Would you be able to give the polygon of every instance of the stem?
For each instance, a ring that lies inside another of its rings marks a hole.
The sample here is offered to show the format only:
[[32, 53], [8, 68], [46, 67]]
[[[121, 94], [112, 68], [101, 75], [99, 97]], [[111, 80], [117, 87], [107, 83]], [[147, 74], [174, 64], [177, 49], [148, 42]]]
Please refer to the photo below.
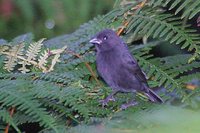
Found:
[[[10, 112], [10, 117], [12, 117], [14, 113], [15, 109], [13, 106], [9, 112]], [[8, 133], [10, 125], [8, 123], [5, 129], [4, 133]]]
[[[123, 24], [122, 28], [119, 28], [117, 32], [117, 35], [121, 35], [122, 33], [128, 25], [130, 21], [125, 20], [123, 23]], [[134, 10], [141, 9], [143, 6], [144, 8], [144, 6], [147, 1], [148, 0], [143, 0], [141, 3], [132, 8], [132, 10]], [[133, 15], [134, 15], [134, 14], [133, 13]]]

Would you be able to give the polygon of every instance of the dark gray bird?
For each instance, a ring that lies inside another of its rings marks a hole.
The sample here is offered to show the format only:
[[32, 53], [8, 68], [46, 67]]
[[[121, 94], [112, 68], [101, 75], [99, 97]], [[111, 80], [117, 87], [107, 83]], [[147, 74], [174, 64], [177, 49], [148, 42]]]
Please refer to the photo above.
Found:
[[[133, 93], [138, 92], [145, 94], [151, 102], [156, 102], [161, 103], [163, 102], [161, 98], [153, 91], [149, 88], [145, 75], [140, 68], [136, 60], [130, 53], [127, 46], [123, 41], [114, 31], [109, 29], [105, 29], [97, 34], [90, 42], [91, 43], [95, 45], [97, 51], [96, 60], [97, 65], [97, 69], [100, 75], [105, 81], [112, 89], [113, 90], [111, 94], [105, 99], [100, 101], [104, 107], [110, 101], [115, 101], [114, 95], [119, 92], [129, 92]], [[131, 101], [123, 105], [122, 104], [121, 109], [126, 109], [127, 107], [136, 105], [138, 103], [134, 100]]]

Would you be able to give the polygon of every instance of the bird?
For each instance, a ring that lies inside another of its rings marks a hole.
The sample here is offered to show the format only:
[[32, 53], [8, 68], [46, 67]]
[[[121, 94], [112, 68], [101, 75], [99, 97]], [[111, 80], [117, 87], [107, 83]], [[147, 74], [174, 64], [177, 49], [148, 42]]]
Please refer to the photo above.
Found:
[[[135, 94], [139, 92], [140, 93], [144, 94], [149, 100], [150, 101], [154, 103], [163, 103], [163, 101], [159, 95], [158, 95], [148, 86], [147, 79], [144, 72], [143, 72], [139, 66], [137, 61], [132, 55], [129, 50], [127, 45], [116, 33], [116, 32], [111, 29], [105, 29], [97, 33], [94, 37], [93, 36], [89, 42], [95, 45], [96, 53], [96, 62], [97, 70], [99, 74], [103, 79], [106, 83], [112, 90], [111, 94], [104, 99], [99, 102], [103, 105], [101, 106], [105, 106], [111, 101], [115, 101], [115, 95], [120, 92], [121, 93], [131, 93]], [[131, 106], [134, 106], [138, 104], [138, 103], [135, 99], [131, 99], [130, 101], [126, 103], [121, 105], [120, 109], [125, 109]]]

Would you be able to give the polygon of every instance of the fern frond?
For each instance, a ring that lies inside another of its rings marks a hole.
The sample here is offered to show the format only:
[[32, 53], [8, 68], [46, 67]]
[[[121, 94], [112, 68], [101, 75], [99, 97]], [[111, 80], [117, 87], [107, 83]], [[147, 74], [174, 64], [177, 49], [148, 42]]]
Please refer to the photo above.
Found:
[[51, 50], [50, 53], [54, 55], [54, 57], [51, 62], [51, 66], [49, 67], [48, 72], [55, 70], [54, 69], [55, 64], [58, 62], [60, 62], [59, 57], [60, 59], [61, 54], [64, 52], [67, 47], [68, 46], [64, 46], [63, 48], [55, 50]]
[[153, 5], [153, 7], [160, 6], [167, 7], [165, 6], [169, 5], [169, 10], [176, 9], [175, 14], [175, 15], [181, 12], [182, 16], [181, 18], [187, 17], [188, 15], [189, 19], [191, 19], [197, 14], [200, 12], [200, 1], [198, 0], [191, 0], [193, 1], [189, 0], [150, 0], [149, 3], [150, 6]]
[[[52, 73], [41, 74], [37, 77], [39, 77], [38, 80], [43, 80], [55, 83], [60, 83], [65, 84], [63, 85], [69, 84], [73, 81], [81, 80], [84, 76], [87, 76], [91, 74], [87, 71], [89, 70], [83, 69], [76, 69], [78, 70], [73, 70], [68, 72], [58, 73], [54, 73], [56, 72]], [[36, 81], [37, 83], [37, 80]]]
[[28, 61], [35, 60], [36, 60], [36, 57], [41, 50], [41, 48], [43, 44], [42, 41], [43, 43], [44, 39], [45, 38], [41, 39], [37, 42], [34, 42], [30, 44], [26, 54], [27, 58]]
[[[128, 31], [129, 31], [137, 26], [136, 30], [134, 31], [135, 35], [137, 33], [145, 33], [145, 34], [147, 37], [151, 35], [151, 36], [155, 37], [157, 36], [161, 37], [165, 37], [165, 39], [170, 41], [170, 43], [174, 43], [179, 44], [182, 42], [184, 42], [182, 48], [186, 48], [188, 45], [190, 51], [194, 49], [194, 47], [197, 47], [196, 49], [198, 49], [198, 48], [197, 43], [198, 45], [198, 40], [197, 40], [199, 36], [198, 34], [195, 34], [195, 30], [185, 29], [184, 31], [182, 28], [181, 21], [179, 18], [175, 18], [175, 19], [177, 19], [176, 21], [172, 20], [174, 21], [170, 20], [174, 18], [174, 17], [170, 15], [165, 15], [168, 17], [163, 19], [163, 15], [150, 16], [148, 13], [149, 16], [143, 15], [137, 15], [133, 16], [133, 17], [129, 27], [128, 25]], [[141, 22], [139, 25], [136, 23]]]
[[161, 62], [165, 62], [164, 63], [159, 65], [162, 65], [163, 70], [170, 74], [174, 73], [173, 74], [175, 75], [184, 74], [182, 73], [190, 71], [196, 68], [199, 68], [200, 64], [199, 62], [195, 61], [194, 61], [191, 63], [189, 65], [187, 61], [191, 58], [191, 55], [189, 54], [180, 54], [182, 55], [177, 55], [165, 57], [160, 59]]
[[170, 91], [174, 91], [172, 90], [177, 89], [179, 93], [180, 92], [181, 92], [182, 87], [181, 84], [174, 79], [176, 77], [172, 74], [173, 75], [170, 75], [164, 71], [159, 67], [152, 63], [138, 56], [135, 56], [139, 61], [140, 66], [145, 69], [143, 70], [147, 72], [147, 77], [149, 77], [154, 76], [154, 80], [157, 81], [159, 81], [161, 87], [162, 83], [167, 89], [168, 87]]
[[[43, 52], [45, 53], [41, 53], [43, 54], [39, 57], [38, 62], [38, 66], [41, 68], [46, 68], [47, 63], [47, 58], [48, 60], [49, 54], [47, 50], [45, 51]], [[44, 70], [47, 71], [46, 69]]]
[[30, 71], [31, 70], [27, 68], [26, 65], [31, 65], [26, 63], [28, 62], [24, 61], [19, 62], [20, 65], [23, 65], [19, 68], [17, 69], [23, 73], [26, 73]]
[[178, 82], [185, 82], [186, 83], [194, 79], [200, 79], [200, 72], [198, 72], [188, 75], [181, 76], [178, 80], [180, 81]]
[[73, 109], [67, 107], [62, 104], [57, 102], [44, 99], [39, 100], [45, 105], [43, 106], [45, 106], [52, 109], [54, 112], [58, 112], [59, 113], [59, 117], [63, 117], [64, 116], [68, 118], [70, 118], [70, 120], [72, 120], [76, 122], [76, 123], [80, 123], [80, 122], [79, 120], [74, 117], [76, 116], [73, 116], [73, 111], [75, 110], [71, 110]]
[[4, 68], [10, 72], [11, 71], [12, 71], [17, 64], [17, 57], [18, 55], [22, 55], [23, 53], [24, 48], [24, 44], [22, 42], [21, 44], [13, 46], [10, 50], [6, 57], [8, 59], [5, 61], [5, 65]]
[[178, 66], [173, 69], [169, 70], [166, 70], [167, 73], [172, 74], [172, 72], [175, 76], [177, 72], [177, 76], [179, 74], [183, 74], [185, 72], [191, 71], [196, 68], [199, 68], [200, 64], [200, 62], [192, 62], [192, 63], [184, 65], [185, 66], [182, 65]]
[[19, 133], [21, 133], [21, 132], [15, 123], [13, 119], [10, 115], [9, 112], [4, 109], [0, 109], [0, 120], [4, 122], [9, 124], [10, 125]]
[[[48, 127], [56, 130], [55, 127], [55, 121], [45, 110], [45, 109], [40, 107], [41, 105], [37, 100], [33, 99], [33, 98], [30, 93], [26, 92], [22, 92], [25, 90], [29, 87], [30, 87], [28, 82], [24, 82], [21, 80], [12, 81], [8, 81], [2, 80], [4, 81], [0, 81], [0, 100], [3, 104], [0, 106], [13, 106], [18, 110], [22, 111], [23, 112], [29, 116], [35, 118], [39, 122], [41, 126]], [[21, 91], [18, 90], [20, 89]]]
[[28, 49], [26, 53], [26, 61], [21, 61], [17, 64], [21, 64], [23, 66], [18, 69], [19, 70], [23, 73], [26, 73], [30, 71], [31, 70], [26, 67], [27, 66], [31, 65], [30, 63], [31, 61], [35, 61], [36, 60], [36, 56], [38, 56], [38, 55], [41, 50], [42, 44], [43, 46], [42, 41], [43, 43], [44, 39], [40, 39], [38, 42], [34, 42], [30, 44]]
[[[86, 99], [85, 96], [85, 94], [83, 90], [79, 88], [75, 88], [75, 85], [73, 88], [67, 87], [65, 87], [61, 88], [52, 84], [50, 87], [48, 82], [41, 81], [43, 82], [38, 82], [33, 90], [33, 94], [38, 98], [46, 98], [54, 100], [57, 99], [58, 104], [61, 103], [66, 106], [70, 106], [73, 110], [78, 111], [84, 118], [88, 118], [88, 110], [85, 104], [81, 102], [82, 99]], [[46, 88], [44, 89], [40, 90], [42, 89], [40, 88]], [[80, 105], [79, 103], [80, 101]]]
[[7, 45], [3, 45], [1, 46], [0, 44], [0, 55], [4, 52], [8, 50], [9, 50], [10, 47]]
[[198, 58], [200, 54], [199, 37], [199, 35], [195, 33], [195, 30], [191, 30], [186, 27], [182, 28], [182, 23], [180, 19], [173, 16], [169, 14], [165, 14], [165, 15], [161, 14], [157, 14], [155, 15], [154, 11], [150, 12], [150, 14], [148, 9], [146, 15], [145, 13], [141, 13], [133, 15], [129, 24], [127, 28], [127, 32], [129, 32], [134, 29], [134, 35], [139, 34], [145, 34], [147, 37], [152, 36], [153, 38], [158, 37], [165, 37], [163, 38], [171, 43], [182, 45], [181, 49], [188, 47], [188, 51], [196, 50], [195, 51], [195, 53], [192, 58], [191, 56], [190, 62], [196, 58]]
[[18, 125], [24, 124], [27, 123], [32, 123], [37, 122], [37, 119], [25, 114], [22, 112], [18, 110], [14, 113], [13, 118], [14, 122]]
[[191, 56], [190, 54], [176, 54], [178, 55], [163, 57], [164, 58], [160, 58], [160, 61], [165, 63], [166, 65], [162, 67], [166, 70], [172, 68], [174, 68], [181, 65], [185, 65], [188, 64], [187, 61]]
[[[23, 53], [24, 43], [19, 44], [12, 47], [11, 50], [7, 51], [5, 51], [9, 49], [8, 48], [6, 45], [0, 48], [0, 53], [7, 56], [6, 57], [9, 59], [6, 61], [5, 62], [5, 66], [4, 68], [9, 71], [13, 71], [14, 67], [18, 64], [22, 65], [21, 66], [21, 67], [17, 69], [23, 73], [26, 73], [30, 71], [30, 68], [26, 67], [31, 65], [37, 68], [42, 69], [43, 72], [49, 72], [54, 70], [54, 66], [55, 66], [57, 62], [60, 62], [59, 57], [60, 59], [61, 54], [64, 52], [67, 47], [65, 45], [64, 47], [60, 49], [56, 49], [51, 51], [47, 51], [47, 49], [39, 58], [38, 56], [41, 51], [42, 43], [44, 39], [42, 39], [37, 42], [31, 43], [28, 49], [26, 54]], [[46, 66], [48, 60], [47, 60], [49, 56], [54, 56], [54, 57], [51, 62], [51, 65], [48, 69]], [[35, 58], [37, 57], [40, 59]]]

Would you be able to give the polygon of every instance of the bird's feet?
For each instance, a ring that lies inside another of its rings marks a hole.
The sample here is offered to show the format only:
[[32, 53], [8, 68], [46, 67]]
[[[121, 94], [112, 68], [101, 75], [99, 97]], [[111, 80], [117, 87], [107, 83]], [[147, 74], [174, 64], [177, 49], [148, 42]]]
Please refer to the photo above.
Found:
[[115, 101], [115, 98], [112, 96], [108, 96], [108, 97], [104, 99], [99, 101], [101, 103], [102, 107], [107, 106], [109, 101]]
[[120, 110], [124, 110], [131, 106], [134, 106], [138, 104], [139, 103], [135, 101], [131, 101], [125, 104], [122, 104], [120, 108]]

